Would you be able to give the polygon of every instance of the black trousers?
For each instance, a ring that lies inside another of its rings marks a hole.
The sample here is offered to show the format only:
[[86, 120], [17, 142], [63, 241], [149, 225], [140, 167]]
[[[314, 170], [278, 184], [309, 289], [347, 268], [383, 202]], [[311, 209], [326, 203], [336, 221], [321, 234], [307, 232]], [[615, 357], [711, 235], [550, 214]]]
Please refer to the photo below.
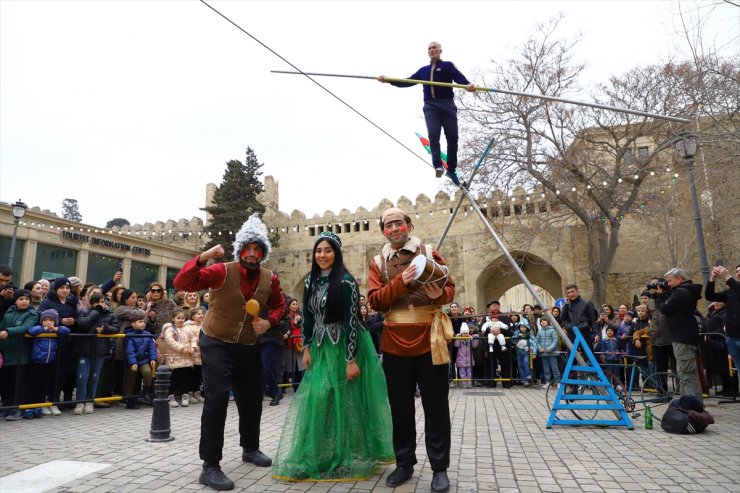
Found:
[[432, 365], [431, 353], [410, 357], [399, 356], [383, 353], [383, 366], [387, 383], [393, 426], [393, 442], [397, 466], [413, 467], [417, 462], [415, 453], [416, 445], [415, 412], [415, 390], [418, 383], [425, 416], [425, 440], [428, 458], [433, 471], [444, 471], [448, 469], [450, 460], [451, 434], [450, 414], [448, 400], [448, 365]]
[[247, 451], [254, 451], [259, 449], [260, 424], [262, 411], [261, 359], [259, 346], [252, 346], [226, 343], [208, 336], [201, 332], [199, 341], [201, 350], [203, 382], [206, 396], [201, 419], [200, 458], [207, 463], [217, 465], [222, 458], [225, 423], [229, 401], [229, 389], [233, 392], [239, 415], [239, 423], [240, 445]]
[[27, 394], [26, 399], [29, 403], [41, 403], [47, 401], [47, 397], [51, 398], [54, 391], [54, 383], [56, 379], [56, 362], [52, 362], [48, 364], [43, 364], [31, 362], [29, 366], [29, 377], [26, 389]]

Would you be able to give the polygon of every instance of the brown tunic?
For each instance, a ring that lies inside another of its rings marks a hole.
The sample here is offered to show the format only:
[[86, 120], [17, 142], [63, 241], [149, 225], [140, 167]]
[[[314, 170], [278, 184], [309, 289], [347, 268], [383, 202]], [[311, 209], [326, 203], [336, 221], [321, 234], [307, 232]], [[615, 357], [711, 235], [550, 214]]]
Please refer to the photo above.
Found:
[[[441, 297], [433, 301], [429, 299], [419, 283], [404, 284], [400, 275], [410, 264], [414, 257], [421, 253], [419, 247], [414, 252], [403, 248], [385, 261], [385, 272], [382, 272], [375, 261], [370, 265], [368, 283], [368, 298], [372, 306], [377, 310], [387, 312], [395, 310], [408, 310], [409, 304], [417, 307], [450, 303], [454, 298], [455, 286], [451, 276], [448, 277]], [[418, 356], [431, 351], [431, 323], [395, 323], [385, 320], [381, 344], [382, 351], [391, 354], [403, 356]], [[433, 249], [433, 258], [440, 265], [446, 264], [437, 251]]]

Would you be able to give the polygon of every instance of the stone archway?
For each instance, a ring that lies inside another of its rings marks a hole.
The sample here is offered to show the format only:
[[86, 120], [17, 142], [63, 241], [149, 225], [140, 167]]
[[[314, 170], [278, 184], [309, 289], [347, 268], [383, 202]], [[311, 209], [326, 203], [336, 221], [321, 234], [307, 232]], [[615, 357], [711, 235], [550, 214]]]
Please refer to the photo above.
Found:
[[[478, 310], [484, 311], [487, 302], [494, 299], [498, 299], [512, 287], [522, 284], [521, 280], [515, 272], [504, 255], [501, 255], [488, 264], [480, 273], [476, 281], [477, 297], [476, 301]], [[531, 283], [542, 288], [550, 294], [556, 300], [562, 294], [562, 280], [561, 276], [550, 263], [538, 256], [524, 251], [512, 251], [510, 253]]]
[[310, 275], [310, 270], [298, 280], [289, 292], [283, 288], [286, 294], [298, 300], [299, 305], [301, 310], [303, 310], [302, 304], [306, 278]]

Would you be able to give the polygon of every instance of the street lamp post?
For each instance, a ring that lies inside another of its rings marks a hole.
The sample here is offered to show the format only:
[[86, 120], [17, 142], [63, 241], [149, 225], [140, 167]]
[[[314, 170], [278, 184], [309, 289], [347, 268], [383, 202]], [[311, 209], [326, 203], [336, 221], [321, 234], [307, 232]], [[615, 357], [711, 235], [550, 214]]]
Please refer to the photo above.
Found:
[[19, 199], [16, 203], [12, 204], [11, 208], [14, 219], [14, 227], [11, 241], [8, 265], [12, 268], [14, 259], [15, 250], [17, 235], [17, 231], [20, 220], [24, 217], [28, 206]]
[[695, 138], [691, 134], [683, 133], [680, 140], [676, 141], [676, 150], [678, 155], [682, 158], [688, 174], [694, 217], [694, 223], [700, 260], [701, 270], [704, 286], [708, 282], [710, 271], [704, 238], [700, 207], [696, 187], [696, 182], [693, 170], [697, 146]]

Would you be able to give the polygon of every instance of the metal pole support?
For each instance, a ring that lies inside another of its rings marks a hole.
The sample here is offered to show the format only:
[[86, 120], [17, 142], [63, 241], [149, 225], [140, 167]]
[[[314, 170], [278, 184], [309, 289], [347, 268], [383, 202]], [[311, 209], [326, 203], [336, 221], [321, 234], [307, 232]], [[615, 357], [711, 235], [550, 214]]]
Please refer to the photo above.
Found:
[[171, 371], [169, 367], [162, 365], [156, 369], [156, 379], [154, 384], [155, 394], [151, 423], [150, 436], [146, 441], [151, 442], [168, 442], [175, 439], [171, 435], [170, 419], [169, 394]]

